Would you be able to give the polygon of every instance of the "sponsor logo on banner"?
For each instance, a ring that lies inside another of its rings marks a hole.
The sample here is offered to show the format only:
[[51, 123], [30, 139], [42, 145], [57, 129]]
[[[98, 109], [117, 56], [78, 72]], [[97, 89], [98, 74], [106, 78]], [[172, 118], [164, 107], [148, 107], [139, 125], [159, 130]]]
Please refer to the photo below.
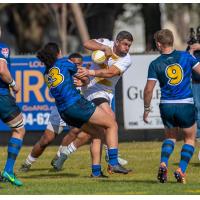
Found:
[[9, 52], [9, 48], [2, 48], [1, 51], [2, 55], [7, 58], [8, 58]]
[[144, 123], [143, 120], [143, 114], [144, 110], [143, 97], [144, 88], [147, 80], [148, 67], [152, 60], [154, 60], [159, 55], [134, 55], [133, 57], [132, 55], [133, 62], [132, 66], [124, 73], [123, 78], [123, 93], [124, 121], [125, 129], [161, 129], [164, 127], [162, 123], [162, 121], [160, 117], [159, 105], [160, 99], [161, 94], [160, 89], [158, 84], [155, 85], [152, 101], [151, 100], [152, 111], [149, 115], [149, 124]]

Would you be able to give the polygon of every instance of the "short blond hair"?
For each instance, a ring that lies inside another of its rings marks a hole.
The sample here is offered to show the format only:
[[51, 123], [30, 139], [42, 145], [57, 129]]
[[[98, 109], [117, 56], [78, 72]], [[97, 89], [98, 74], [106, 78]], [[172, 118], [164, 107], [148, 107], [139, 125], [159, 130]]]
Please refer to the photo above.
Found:
[[162, 29], [158, 31], [154, 34], [154, 37], [155, 41], [160, 43], [164, 46], [166, 47], [167, 46], [173, 46], [174, 41], [174, 37], [172, 31], [168, 29]]

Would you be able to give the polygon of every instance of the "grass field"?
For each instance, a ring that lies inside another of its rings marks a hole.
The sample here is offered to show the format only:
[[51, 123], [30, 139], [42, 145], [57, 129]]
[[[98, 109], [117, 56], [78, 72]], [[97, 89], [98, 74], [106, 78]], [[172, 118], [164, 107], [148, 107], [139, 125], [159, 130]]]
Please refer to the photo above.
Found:
[[[129, 194], [134, 195], [144, 195], [151, 194], [155, 195], [160, 194], [164, 195], [167, 194], [190, 194], [195, 195], [200, 194], [200, 161], [198, 161], [197, 156], [200, 145], [197, 143], [197, 148], [189, 167], [187, 171], [187, 185], [177, 184], [173, 176], [173, 172], [177, 167], [179, 159], [179, 152], [181, 148], [182, 142], [178, 142], [173, 155], [172, 156], [169, 163], [169, 172], [168, 183], [164, 184], [158, 183], [156, 179], [157, 171], [159, 162], [161, 142], [133, 142], [129, 143], [120, 143], [120, 154], [129, 161], [127, 168], [134, 168], [134, 172], [127, 175], [120, 175], [116, 174], [112, 175], [107, 179], [90, 179], [90, 155], [88, 150], [89, 146], [88, 145], [81, 148], [69, 158], [65, 164], [63, 170], [59, 172], [55, 172], [51, 169], [50, 162], [58, 148], [54, 146], [49, 147], [36, 163], [32, 167], [31, 171], [25, 173], [17, 172], [20, 166], [30, 151], [32, 147], [23, 147], [17, 161], [15, 169], [19, 178], [23, 181], [24, 185], [23, 187], [18, 188], [8, 183], [0, 183], [0, 194], [61, 194], [87, 194], [91, 195], [94, 194], [98, 195], [103, 194], [107, 195], [110, 194], [120, 194], [125, 195]], [[1, 156], [0, 165], [0, 169], [2, 169], [5, 162], [6, 154], [6, 147], [0, 147]], [[102, 164], [105, 174], [106, 172], [106, 164], [103, 158]]]

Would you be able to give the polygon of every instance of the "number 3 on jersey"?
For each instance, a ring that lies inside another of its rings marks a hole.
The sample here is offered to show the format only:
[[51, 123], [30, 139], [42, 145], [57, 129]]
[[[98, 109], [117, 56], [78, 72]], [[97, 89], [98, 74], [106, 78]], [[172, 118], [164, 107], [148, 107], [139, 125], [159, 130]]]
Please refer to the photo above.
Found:
[[47, 76], [45, 76], [45, 80], [49, 88], [54, 87], [52, 88], [56, 87], [63, 82], [64, 78], [64, 77], [60, 72], [59, 68], [55, 67], [54, 67], [50, 69]]
[[178, 64], [172, 64], [174, 65], [169, 65], [166, 69], [166, 75], [169, 80], [168, 83], [173, 86], [173, 85], [177, 85], [181, 83], [183, 79], [183, 72], [182, 67]]

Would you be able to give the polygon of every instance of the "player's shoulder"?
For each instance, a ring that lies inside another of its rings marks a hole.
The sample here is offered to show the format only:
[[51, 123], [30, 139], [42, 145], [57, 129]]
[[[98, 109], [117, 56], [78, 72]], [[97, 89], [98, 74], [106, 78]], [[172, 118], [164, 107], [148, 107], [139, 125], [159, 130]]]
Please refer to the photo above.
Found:
[[99, 38], [94, 40], [97, 42], [105, 45], [112, 46], [114, 43], [115, 42], [106, 38]]
[[8, 45], [4, 43], [0, 43], [0, 56], [7, 59], [9, 56], [10, 51]]

